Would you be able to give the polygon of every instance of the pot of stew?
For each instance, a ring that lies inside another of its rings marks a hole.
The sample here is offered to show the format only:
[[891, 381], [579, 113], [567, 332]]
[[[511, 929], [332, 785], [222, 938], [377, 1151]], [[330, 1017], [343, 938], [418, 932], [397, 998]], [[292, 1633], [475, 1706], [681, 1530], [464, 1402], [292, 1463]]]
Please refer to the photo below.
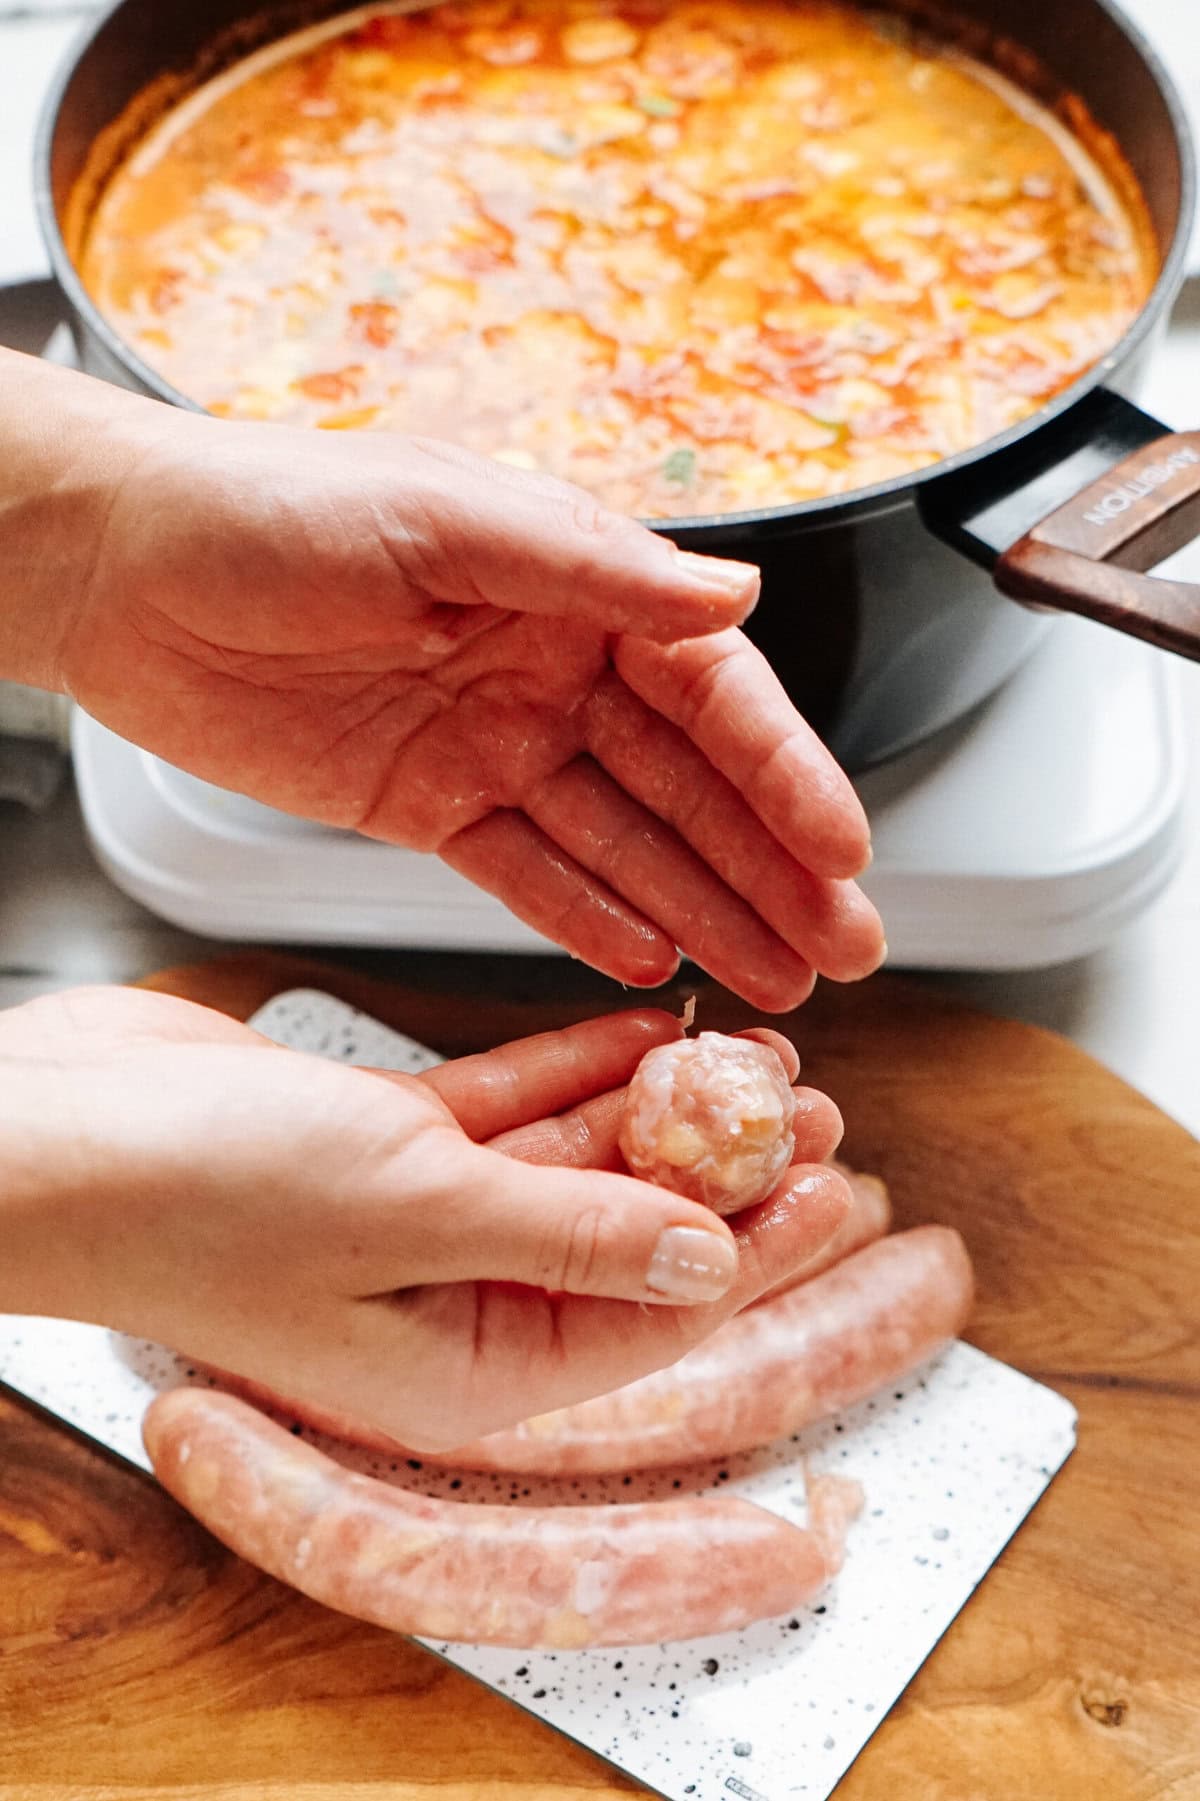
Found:
[[1200, 434], [1171, 435], [1135, 405], [1139, 368], [1180, 284], [1193, 203], [1193, 167], [1181, 106], [1147, 46], [1107, 0], [959, 0], [945, 14], [922, 0], [868, 9], [844, 0], [453, 0], [435, 7], [217, 1], [203, 8], [119, 0], [64, 69], [42, 120], [36, 177], [42, 225], [85, 369], [183, 406], [328, 430], [414, 430], [571, 480], [692, 549], [757, 561], [764, 592], [749, 627], [800, 706], [852, 769], [892, 755], [966, 712], [1008, 677], [1061, 609], [1200, 658], [1200, 589], [1145, 573], [1200, 527]]

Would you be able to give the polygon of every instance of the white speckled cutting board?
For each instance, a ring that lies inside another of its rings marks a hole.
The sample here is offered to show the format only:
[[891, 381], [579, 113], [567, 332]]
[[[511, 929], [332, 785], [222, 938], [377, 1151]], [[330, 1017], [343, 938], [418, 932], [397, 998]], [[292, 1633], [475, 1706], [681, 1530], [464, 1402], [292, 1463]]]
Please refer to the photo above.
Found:
[[[1074, 1446], [1075, 1412], [1062, 1397], [960, 1343], [896, 1391], [759, 1453], [687, 1470], [569, 1482], [451, 1474], [355, 1453], [310, 1435], [356, 1468], [447, 1498], [521, 1503], [626, 1501], [713, 1490], [737, 1493], [789, 1518], [804, 1519], [804, 1465], [854, 1475], [867, 1491], [866, 1513], [851, 1531], [846, 1565], [834, 1588], [794, 1617], [683, 1645], [603, 1652], [525, 1653], [436, 1644], [430, 1648], [670, 1800], [823, 1801], [964, 1604]], [[96, 1328], [32, 1318], [0, 1320], [0, 1379], [132, 1463], [147, 1469], [138, 1424], [153, 1393], [191, 1379], [187, 1367], [165, 1350]], [[271, 1002], [251, 1023], [283, 1044], [347, 1062], [414, 1070], [438, 1061], [430, 1052], [325, 995], [299, 990]]]

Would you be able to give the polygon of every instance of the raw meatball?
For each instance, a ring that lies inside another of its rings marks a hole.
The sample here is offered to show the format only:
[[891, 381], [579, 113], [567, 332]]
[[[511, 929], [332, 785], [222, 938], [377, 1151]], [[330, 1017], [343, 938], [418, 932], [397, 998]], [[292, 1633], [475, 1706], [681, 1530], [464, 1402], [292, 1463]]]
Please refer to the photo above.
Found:
[[726, 1215], [764, 1199], [779, 1182], [793, 1158], [795, 1097], [776, 1051], [756, 1041], [707, 1032], [647, 1052], [630, 1082], [619, 1139], [622, 1152], [633, 1173]]

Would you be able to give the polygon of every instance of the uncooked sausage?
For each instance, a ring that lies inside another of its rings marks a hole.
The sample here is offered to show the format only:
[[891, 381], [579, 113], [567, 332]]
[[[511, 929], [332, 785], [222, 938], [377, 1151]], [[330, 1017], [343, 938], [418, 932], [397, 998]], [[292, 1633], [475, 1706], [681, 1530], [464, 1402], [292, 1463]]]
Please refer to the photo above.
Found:
[[809, 1483], [813, 1529], [804, 1529], [746, 1501], [728, 1496], [612, 1506], [527, 1507], [462, 1504], [426, 1497], [350, 1471], [289, 1434], [239, 1399], [202, 1388], [179, 1388], [160, 1395], [147, 1412], [142, 1434], [159, 1482], [223, 1542], [252, 1563], [324, 1604], [380, 1626], [432, 1639], [518, 1647], [564, 1649], [655, 1643], [734, 1630], [800, 1606], [820, 1591], [840, 1567], [845, 1528], [862, 1503], [857, 1485], [831, 1475]]

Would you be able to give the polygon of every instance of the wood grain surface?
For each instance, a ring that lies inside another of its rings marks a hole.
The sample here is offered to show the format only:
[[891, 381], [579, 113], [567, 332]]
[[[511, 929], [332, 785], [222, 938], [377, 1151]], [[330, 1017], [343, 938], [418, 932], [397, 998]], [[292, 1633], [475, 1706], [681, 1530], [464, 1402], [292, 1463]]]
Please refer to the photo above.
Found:
[[[1066, 1393], [1080, 1410], [1079, 1449], [837, 1790], [839, 1801], [1145, 1800], [1200, 1797], [1200, 1266], [1200, 1143], [1113, 1076], [1055, 1036], [966, 1010], [919, 985], [884, 976], [853, 990], [825, 987], [790, 1023], [809, 1080], [834, 1095], [847, 1117], [846, 1155], [891, 1183], [900, 1223], [943, 1220], [965, 1233], [981, 1282], [971, 1341]], [[0, 1392], [0, 1796], [5, 1801], [330, 1801], [595, 1801], [639, 1791], [595, 1759], [404, 1640], [332, 1615], [240, 1564], [145, 1479]], [[165, 973], [150, 984], [247, 1016], [270, 995], [296, 983], [321, 985], [452, 1055], [601, 1009], [568, 984], [564, 1002], [499, 994], [482, 1006], [475, 981], [435, 994], [382, 987], [368, 976], [261, 954]], [[748, 1024], [742, 1005], [700, 985], [703, 1025]]]

